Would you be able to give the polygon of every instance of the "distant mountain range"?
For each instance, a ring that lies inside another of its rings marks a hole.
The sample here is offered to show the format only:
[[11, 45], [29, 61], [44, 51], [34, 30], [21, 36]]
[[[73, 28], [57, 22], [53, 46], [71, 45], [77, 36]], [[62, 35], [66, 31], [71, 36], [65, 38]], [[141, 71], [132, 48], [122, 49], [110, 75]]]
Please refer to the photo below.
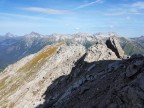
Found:
[[23, 36], [18, 36], [11, 33], [6, 33], [5, 35], [1, 36], [0, 37], [0, 69], [3, 69], [10, 64], [14, 63], [17, 61], [30, 54], [33, 54], [37, 52], [47, 45], [50, 45], [54, 43], [61, 42], [65, 42], [68, 44], [66, 45], [75, 44], [81, 44], [88, 48], [95, 43], [102, 40], [106, 40], [107, 38], [111, 36], [115, 36], [118, 37], [119, 40], [122, 47], [127, 55], [131, 55], [135, 53], [137, 53], [144, 54], [144, 36], [139, 37], [135, 38], [129, 38], [129, 39], [118, 35], [118, 34], [111, 32], [113, 33], [100, 33], [92, 34], [84, 33], [66, 34], [60, 34], [42, 35], [41, 34], [34, 32], [29, 33], [31, 34], [27, 34]]

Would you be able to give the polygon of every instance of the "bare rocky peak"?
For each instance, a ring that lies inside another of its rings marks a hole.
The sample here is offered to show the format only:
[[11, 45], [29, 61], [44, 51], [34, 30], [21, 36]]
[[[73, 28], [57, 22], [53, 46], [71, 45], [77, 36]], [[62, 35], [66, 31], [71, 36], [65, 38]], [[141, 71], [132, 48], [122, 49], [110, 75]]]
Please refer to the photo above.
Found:
[[118, 39], [116, 37], [112, 36], [111, 37], [110, 36], [108, 40], [106, 40], [106, 44], [108, 48], [110, 48], [114, 53], [115, 51], [116, 56], [119, 58], [123, 58], [124, 54], [124, 52], [119, 43]]
[[113, 32], [108, 32], [104, 33], [100, 32], [99, 33], [95, 33], [94, 35], [99, 38], [107, 38], [111, 36], [115, 36], [119, 37], [119, 35], [117, 33]]
[[69, 36], [65, 35], [54, 33], [56, 34], [54, 34], [47, 36], [51, 41], [57, 41], [55, 42], [59, 41], [63, 41], [67, 39], [68, 37]]
[[106, 46], [106, 44], [102, 41], [97, 42], [95, 45], [94, 45], [88, 49], [87, 54], [85, 58], [85, 61], [90, 62], [98, 61], [103, 60], [111, 60], [118, 59], [114, 52]]
[[117, 38], [115, 37], [109, 37], [106, 41], [105, 43], [103, 40], [99, 40], [96, 44], [92, 46], [88, 49], [87, 54], [85, 58], [85, 61], [90, 62], [92, 62], [102, 60], [114, 60], [119, 58], [119, 59], [124, 57], [124, 52], [121, 47], [119, 43]]
[[83, 43], [87, 41], [88, 41], [92, 42], [97, 40], [97, 36], [96, 38], [93, 34], [83, 33], [75, 33], [77, 34], [73, 34], [71, 35], [71, 39], [72, 39], [77, 42]]
[[40, 34], [35, 32], [31, 32], [31, 33], [25, 35], [25, 37], [30, 38], [35, 38], [42, 37], [44, 36]]
[[92, 34], [84, 33], [78, 32], [80, 33], [68, 34], [53, 34], [49, 36], [49, 39], [53, 41], [72, 41], [74, 43], [78, 42], [82, 43], [86, 41], [95, 41], [96, 40]]
[[83, 37], [92, 36], [92, 34], [79, 32], [77, 33], [71, 34], [74, 36], [79, 36]]
[[6, 37], [13, 38], [11, 37], [15, 37], [17, 36], [13, 34], [9, 32], [4, 35]]

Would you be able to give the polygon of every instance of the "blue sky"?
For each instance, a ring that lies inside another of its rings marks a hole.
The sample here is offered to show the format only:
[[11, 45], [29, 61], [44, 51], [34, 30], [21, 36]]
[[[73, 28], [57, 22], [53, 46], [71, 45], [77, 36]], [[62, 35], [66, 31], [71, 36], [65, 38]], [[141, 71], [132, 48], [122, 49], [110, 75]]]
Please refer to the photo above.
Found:
[[62, 33], [67, 34], [67, 33], [84, 32], [90, 33], [105, 32], [116, 32], [121, 35], [129, 37], [134, 37], [144, 35], [144, 1], [142, 0], [0, 0], [0, 34], [4, 34], [7, 32], [11, 32], [15, 34], [22, 35], [26, 34], [32, 31], [38, 32], [42, 34]]

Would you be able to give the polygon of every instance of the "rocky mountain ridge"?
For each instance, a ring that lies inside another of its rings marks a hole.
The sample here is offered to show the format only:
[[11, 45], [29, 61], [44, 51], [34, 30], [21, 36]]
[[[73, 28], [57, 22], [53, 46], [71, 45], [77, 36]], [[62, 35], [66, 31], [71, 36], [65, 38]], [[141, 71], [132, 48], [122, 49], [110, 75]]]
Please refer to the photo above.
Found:
[[[121, 61], [124, 56], [123, 50], [121, 48], [116, 37], [110, 37], [106, 42], [102, 41], [98, 42], [87, 50], [80, 44], [72, 44], [68, 46], [62, 42], [44, 47], [42, 50], [37, 53], [30, 55], [26, 57], [14, 64], [6, 68], [0, 75], [0, 104], [2, 108], [35, 108], [33, 107], [42, 108], [49, 108], [54, 107], [59, 108], [64, 107], [69, 108], [79, 108], [81, 107], [90, 108], [94, 106], [96, 107], [101, 104], [96, 103], [102, 100], [99, 100], [107, 95], [105, 90], [109, 89], [111, 85], [111, 81], [114, 81], [115, 75], [122, 74], [123, 75], [124, 70], [121, 72], [121, 67], [122, 69], [129, 68], [129, 66], [126, 62], [132, 61], [128, 60]], [[127, 73], [126, 76], [131, 77], [138, 72], [134, 70], [132, 73], [127, 69]], [[89, 102], [93, 96], [96, 96], [93, 101]], [[132, 58], [136, 58], [137, 62], [137, 56]], [[141, 66], [141, 61], [140, 61], [139, 65]], [[116, 43], [114, 44], [108, 44], [110, 43]], [[101, 85], [107, 85], [104, 87]], [[98, 89], [98, 92], [94, 91]], [[95, 98], [97, 100], [94, 102]], [[106, 101], [105, 103], [109, 105]], [[103, 106], [99, 108], [103, 108]]]
[[[43, 102], [42, 97], [43, 92], [44, 92], [47, 87], [47, 85], [51, 84], [53, 80], [61, 76], [61, 75], [65, 75], [69, 74], [70, 71], [74, 64], [85, 52], [85, 48], [82, 46], [77, 46], [73, 45], [68, 47], [62, 43], [61, 43], [46, 47], [41, 51], [36, 54], [32, 55], [31, 55], [19, 61], [15, 64], [11, 65], [4, 70], [5, 71], [1, 73], [0, 78], [0, 94], [1, 98], [0, 103], [2, 108], [5, 107], [12, 107], [17, 108], [15, 107], [22, 108], [31, 108]], [[37, 99], [41, 99], [41, 101], [39, 100]], [[68, 63], [66, 62], [69, 61]]]

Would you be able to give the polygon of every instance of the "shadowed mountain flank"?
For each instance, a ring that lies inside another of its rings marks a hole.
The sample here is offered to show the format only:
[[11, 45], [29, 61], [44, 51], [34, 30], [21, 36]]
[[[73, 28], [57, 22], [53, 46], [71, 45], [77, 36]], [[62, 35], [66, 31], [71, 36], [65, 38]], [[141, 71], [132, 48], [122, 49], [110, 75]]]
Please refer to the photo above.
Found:
[[37, 108], [133, 108], [137, 107], [142, 108], [144, 107], [143, 99], [144, 93], [143, 83], [144, 79], [144, 57], [136, 56], [136, 57], [125, 60], [105, 60], [89, 63], [83, 61], [84, 59], [82, 58], [76, 63], [70, 74], [66, 76], [62, 76], [57, 79], [48, 87], [46, 91], [43, 95], [45, 99], [44, 103], [36, 107]]

